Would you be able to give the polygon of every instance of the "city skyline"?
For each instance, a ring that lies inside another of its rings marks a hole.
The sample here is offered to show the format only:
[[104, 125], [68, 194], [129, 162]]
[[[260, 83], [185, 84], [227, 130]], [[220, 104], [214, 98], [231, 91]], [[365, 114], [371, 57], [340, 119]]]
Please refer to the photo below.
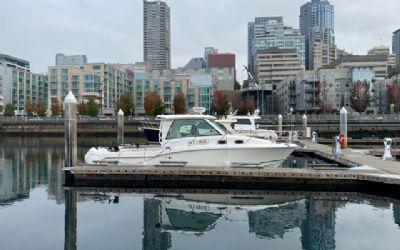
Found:
[[[54, 64], [54, 57], [56, 53], [73, 54], [84, 54], [88, 56], [88, 62], [131, 63], [143, 60], [143, 0], [130, 1], [117, 0], [111, 4], [101, 1], [94, 3], [87, 1], [63, 1], [35, 0], [33, 4], [28, 5], [21, 0], [17, 1], [6, 0], [2, 7], [4, 20], [13, 20], [4, 27], [3, 38], [0, 42], [1, 53], [7, 54], [30, 61], [32, 72], [47, 72], [47, 67]], [[286, 25], [299, 29], [300, 6], [307, 2], [302, 0], [285, 0], [278, 3], [270, 1], [234, 1], [223, 0], [216, 2], [198, 1], [190, 0], [186, 1], [166, 0], [171, 10], [171, 54], [172, 68], [182, 67], [193, 57], [202, 56], [205, 47], [212, 46], [218, 48], [222, 52], [230, 52], [236, 54], [238, 79], [240, 83], [246, 76], [242, 66], [247, 64], [247, 23], [258, 16], [283, 16]], [[400, 5], [394, 1], [386, 1], [385, 6], [378, 1], [372, 1], [367, 4], [362, 1], [355, 1], [333, 0], [329, 2], [335, 6], [335, 33], [337, 47], [356, 54], [366, 54], [368, 49], [381, 44], [391, 46], [392, 33], [400, 27], [400, 22], [396, 16], [400, 11]]]

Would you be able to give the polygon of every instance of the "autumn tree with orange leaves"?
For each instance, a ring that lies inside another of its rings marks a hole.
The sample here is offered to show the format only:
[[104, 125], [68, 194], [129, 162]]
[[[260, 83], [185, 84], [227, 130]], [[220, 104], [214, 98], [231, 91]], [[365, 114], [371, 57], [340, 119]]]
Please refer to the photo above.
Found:
[[391, 82], [387, 86], [387, 90], [388, 108], [390, 110], [392, 106], [394, 110], [392, 111], [399, 112], [400, 112], [400, 84]]
[[213, 111], [217, 113], [217, 115], [226, 115], [230, 107], [229, 101], [227, 96], [225, 95], [223, 91], [219, 90], [215, 90], [214, 93], [212, 103], [212, 107]]
[[35, 113], [36, 109], [36, 105], [32, 103], [32, 102], [28, 100], [28, 101], [25, 102], [25, 110], [28, 116], [32, 116], [33, 114], [34, 111]]
[[180, 89], [175, 95], [174, 97], [173, 106], [175, 114], [185, 114], [186, 112], [186, 100], [184, 95], [182, 91]]
[[62, 110], [62, 105], [58, 98], [54, 98], [52, 101], [51, 110], [53, 116], [56, 116], [61, 114]]
[[160, 95], [155, 91], [151, 91], [145, 96], [144, 101], [144, 107], [146, 115], [151, 116], [156, 116], [164, 113], [165, 106], [161, 99]]
[[370, 101], [369, 86], [370, 86], [368, 82], [366, 81], [357, 81], [353, 83], [350, 100], [351, 107], [357, 112], [364, 112], [368, 106]]
[[246, 95], [242, 101], [241, 100], [240, 106], [238, 111], [238, 115], [247, 115], [248, 113], [253, 114], [255, 110], [255, 102], [253, 97], [249, 95]]

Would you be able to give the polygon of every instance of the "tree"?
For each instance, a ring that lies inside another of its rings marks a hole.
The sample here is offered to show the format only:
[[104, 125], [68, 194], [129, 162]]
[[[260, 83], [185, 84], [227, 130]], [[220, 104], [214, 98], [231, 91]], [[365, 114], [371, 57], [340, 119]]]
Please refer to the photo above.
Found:
[[116, 104], [117, 112], [121, 109], [124, 113], [124, 116], [129, 116], [134, 114], [135, 106], [133, 101], [133, 97], [129, 92], [125, 92], [118, 100]]
[[252, 96], [248, 95], [246, 95], [244, 99], [241, 102], [238, 112], [239, 115], [246, 115], [249, 113], [254, 113], [255, 109], [255, 104], [254, 99]]
[[82, 115], [87, 115], [88, 113], [88, 108], [86, 103], [82, 100], [78, 105], [77, 107], [78, 111], [79, 114]]
[[180, 89], [175, 95], [174, 97], [173, 106], [175, 114], [185, 114], [186, 112], [186, 100], [184, 95], [182, 91]]
[[87, 115], [94, 117], [98, 115], [99, 113], [99, 106], [96, 102], [94, 97], [91, 97], [89, 100], [88, 104], [87, 102]]
[[390, 112], [392, 107], [393, 107], [393, 111], [398, 112], [400, 112], [400, 84], [399, 84], [395, 82], [392, 82], [387, 85], [387, 93], [388, 105], [388, 109]]
[[44, 104], [42, 100], [39, 100], [37, 104], [36, 111], [37, 109], [37, 113], [39, 117], [45, 117], [46, 115], [46, 109]]
[[36, 109], [36, 105], [32, 103], [32, 102], [28, 100], [28, 101], [25, 102], [25, 110], [28, 116], [32, 116], [33, 114], [34, 111], [35, 113]]
[[240, 90], [241, 88], [241, 86], [237, 80], [235, 80], [234, 86], [234, 90]]
[[161, 99], [159, 95], [156, 91], [151, 91], [145, 96], [144, 101], [144, 107], [146, 115], [151, 116], [156, 116], [160, 114], [164, 113], [165, 106]]
[[51, 111], [53, 116], [56, 116], [61, 114], [62, 110], [61, 103], [58, 99], [59, 98], [55, 98], [52, 100]]
[[368, 105], [370, 101], [369, 87], [369, 83], [365, 80], [363, 81], [357, 81], [353, 83], [350, 100], [351, 107], [357, 112], [364, 112], [368, 106]]
[[7, 117], [12, 117], [14, 114], [14, 105], [12, 104], [6, 104], [4, 114]]
[[230, 106], [227, 96], [224, 93], [224, 92], [220, 90], [215, 90], [214, 93], [212, 103], [212, 107], [213, 111], [217, 113], [217, 115], [223, 115], [227, 114], [228, 110], [229, 110]]
[[331, 104], [329, 102], [328, 104], [327, 95], [326, 82], [324, 81], [325, 82], [320, 82], [318, 85], [320, 91], [316, 101], [320, 111], [324, 113], [331, 113], [333, 112], [333, 108]]

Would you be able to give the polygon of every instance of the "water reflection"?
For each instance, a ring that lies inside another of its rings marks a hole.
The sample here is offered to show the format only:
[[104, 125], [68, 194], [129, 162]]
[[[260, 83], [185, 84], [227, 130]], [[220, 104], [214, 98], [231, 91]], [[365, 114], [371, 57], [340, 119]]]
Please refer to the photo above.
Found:
[[[143, 232], [142, 249], [148, 250], [153, 249], [172, 249], [174, 244], [174, 238], [177, 239], [176, 235], [190, 235], [201, 237], [214, 231], [219, 224], [230, 220], [230, 216], [240, 213], [245, 213], [248, 221], [248, 232], [261, 239], [272, 240], [278, 238], [284, 239], [287, 233], [300, 230], [300, 240], [302, 249], [336, 249], [335, 237], [336, 219], [336, 213], [338, 209], [343, 209], [349, 204], [368, 204], [376, 208], [389, 209], [393, 206], [394, 221], [398, 224], [399, 216], [399, 203], [391, 203], [396, 201], [383, 198], [368, 196], [356, 193], [314, 193], [292, 192], [291, 193], [258, 191], [251, 192], [245, 191], [236, 191], [225, 193], [203, 193], [199, 190], [194, 193], [180, 193], [179, 191], [150, 194], [151, 190], [130, 190], [136, 193], [147, 193], [142, 195], [144, 201], [143, 206]], [[76, 207], [72, 206], [69, 212], [76, 215]], [[79, 189], [74, 191], [81, 195], [85, 195], [85, 191]], [[110, 202], [116, 198], [110, 189]], [[130, 195], [129, 193], [118, 196], [118, 200]], [[65, 239], [75, 239], [73, 235]]]
[[[47, 199], [65, 207], [64, 214], [64, 249], [76, 250], [85, 233], [80, 232], [80, 222], [84, 219], [83, 204], [94, 203], [93, 208], [89, 211], [97, 216], [98, 210], [105, 206], [112, 206], [113, 210], [127, 205], [126, 201], [133, 198], [144, 202], [128, 208], [133, 213], [138, 213], [142, 218], [140, 225], [143, 236], [139, 234], [142, 249], [174, 249], [186, 239], [207, 241], [207, 248], [218, 248], [210, 238], [214, 234], [226, 240], [243, 237], [246, 244], [257, 244], [260, 240], [264, 244], [279, 239], [288, 239], [295, 234], [297, 243], [301, 249], [334, 249], [339, 247], [338, 228], [338, 215], [340, 211], [345, 211], [348, 206], [356, 204], [390, 212], [391, 225], [395, 224], [398, 234], [400, 225], [400, 200], [355, 193], [293, 192], [259, 191], [181, 190], [115, 190], [111, 189], [99, 190], [78, 189], [64, 190], [63, 185], [63, 176], [62, 172], [64, 151], [62, 143], [50, 146], [45, 142], [32, 141], [30, 145], [16, 140], [16, 144], [10, 141], [0, 144], [0, 214], [5, 211], [1, 208], [9, 208], [18, 201], [33, 199], [30, 194], [37, 187], [45, 188]], [[107, 228], [106, 222], [98, 223], [103, 220], [99, 214], [95, 221], [85, 220], [86, 222]], [[235, 228], [239, 224], [245, 228], [245, 232]], [[124, 219], [129, 218], [132, 214], [120, 214]], [[236, 218], [240, 219], [238, 223], [233, 224]], [[80, 153], [87, 149], [81, 148]], [[31, 230], [36, 230], [34, 225]], [[116, 233], [109, 230], [110, 234]], [[34, 210], [31, 216], [35, 216]], [[302, 161], [297, 159], [297, 163]]]
[[14, 146], [9, 146], [0, 150], [0, 206], [9, 205], [13, 204], [16, 201], [29, 198], [29, 191], [34, 188], [41, 185], [47, 185], [49, 198], [54, 199], [59, 203], [63, 203], [64, 199], [62, 186], [63, 182], [63, 175], [61, 170], [63, 162], [62, 157], [63, 152], [62, 148], [50, 148], [46, 149], [33, 147], [29, 148], [18, 148]]

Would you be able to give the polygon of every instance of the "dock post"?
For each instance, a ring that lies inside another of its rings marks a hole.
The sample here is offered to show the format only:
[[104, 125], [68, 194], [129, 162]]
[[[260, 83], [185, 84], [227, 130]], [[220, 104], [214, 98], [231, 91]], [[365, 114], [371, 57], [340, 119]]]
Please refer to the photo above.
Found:
[[77, 102], [74, 96], [70, 90], [68, 94], [64, 100], [64, 110], [65, 142], [65, 167], [72, 167], [77, 165]]
[[64, 245], [64, 250], [76, 250], [77, 248], [77, 196], [77, 192], [73, 190], [67, 189], [65, 191], [65, 213], [64, 220], [65, 218], [64, 227], [65, 232]]
[[341, 111], [340, 109], [340, 137], [342, 137], [342, 148], [345, 149], [346, 149], [348, 145], [347, 128], [347, 120], [348, 112], [345, 107], [342, 107]]
[[282, 137], [282, 132], [283, 128], [282, 123], [282, 116], [280, 113], [278, 116], [278, 137]]
[[124, 112], [120, 109], [118, 113], [118, 130], [117, 141], [119, 145], [123, 145], [124, 143]]
[[305, 139], [307, 138], [307, 116], [305, 113], [302, 118], [303, 126], [303, 134], [302, 138]]

